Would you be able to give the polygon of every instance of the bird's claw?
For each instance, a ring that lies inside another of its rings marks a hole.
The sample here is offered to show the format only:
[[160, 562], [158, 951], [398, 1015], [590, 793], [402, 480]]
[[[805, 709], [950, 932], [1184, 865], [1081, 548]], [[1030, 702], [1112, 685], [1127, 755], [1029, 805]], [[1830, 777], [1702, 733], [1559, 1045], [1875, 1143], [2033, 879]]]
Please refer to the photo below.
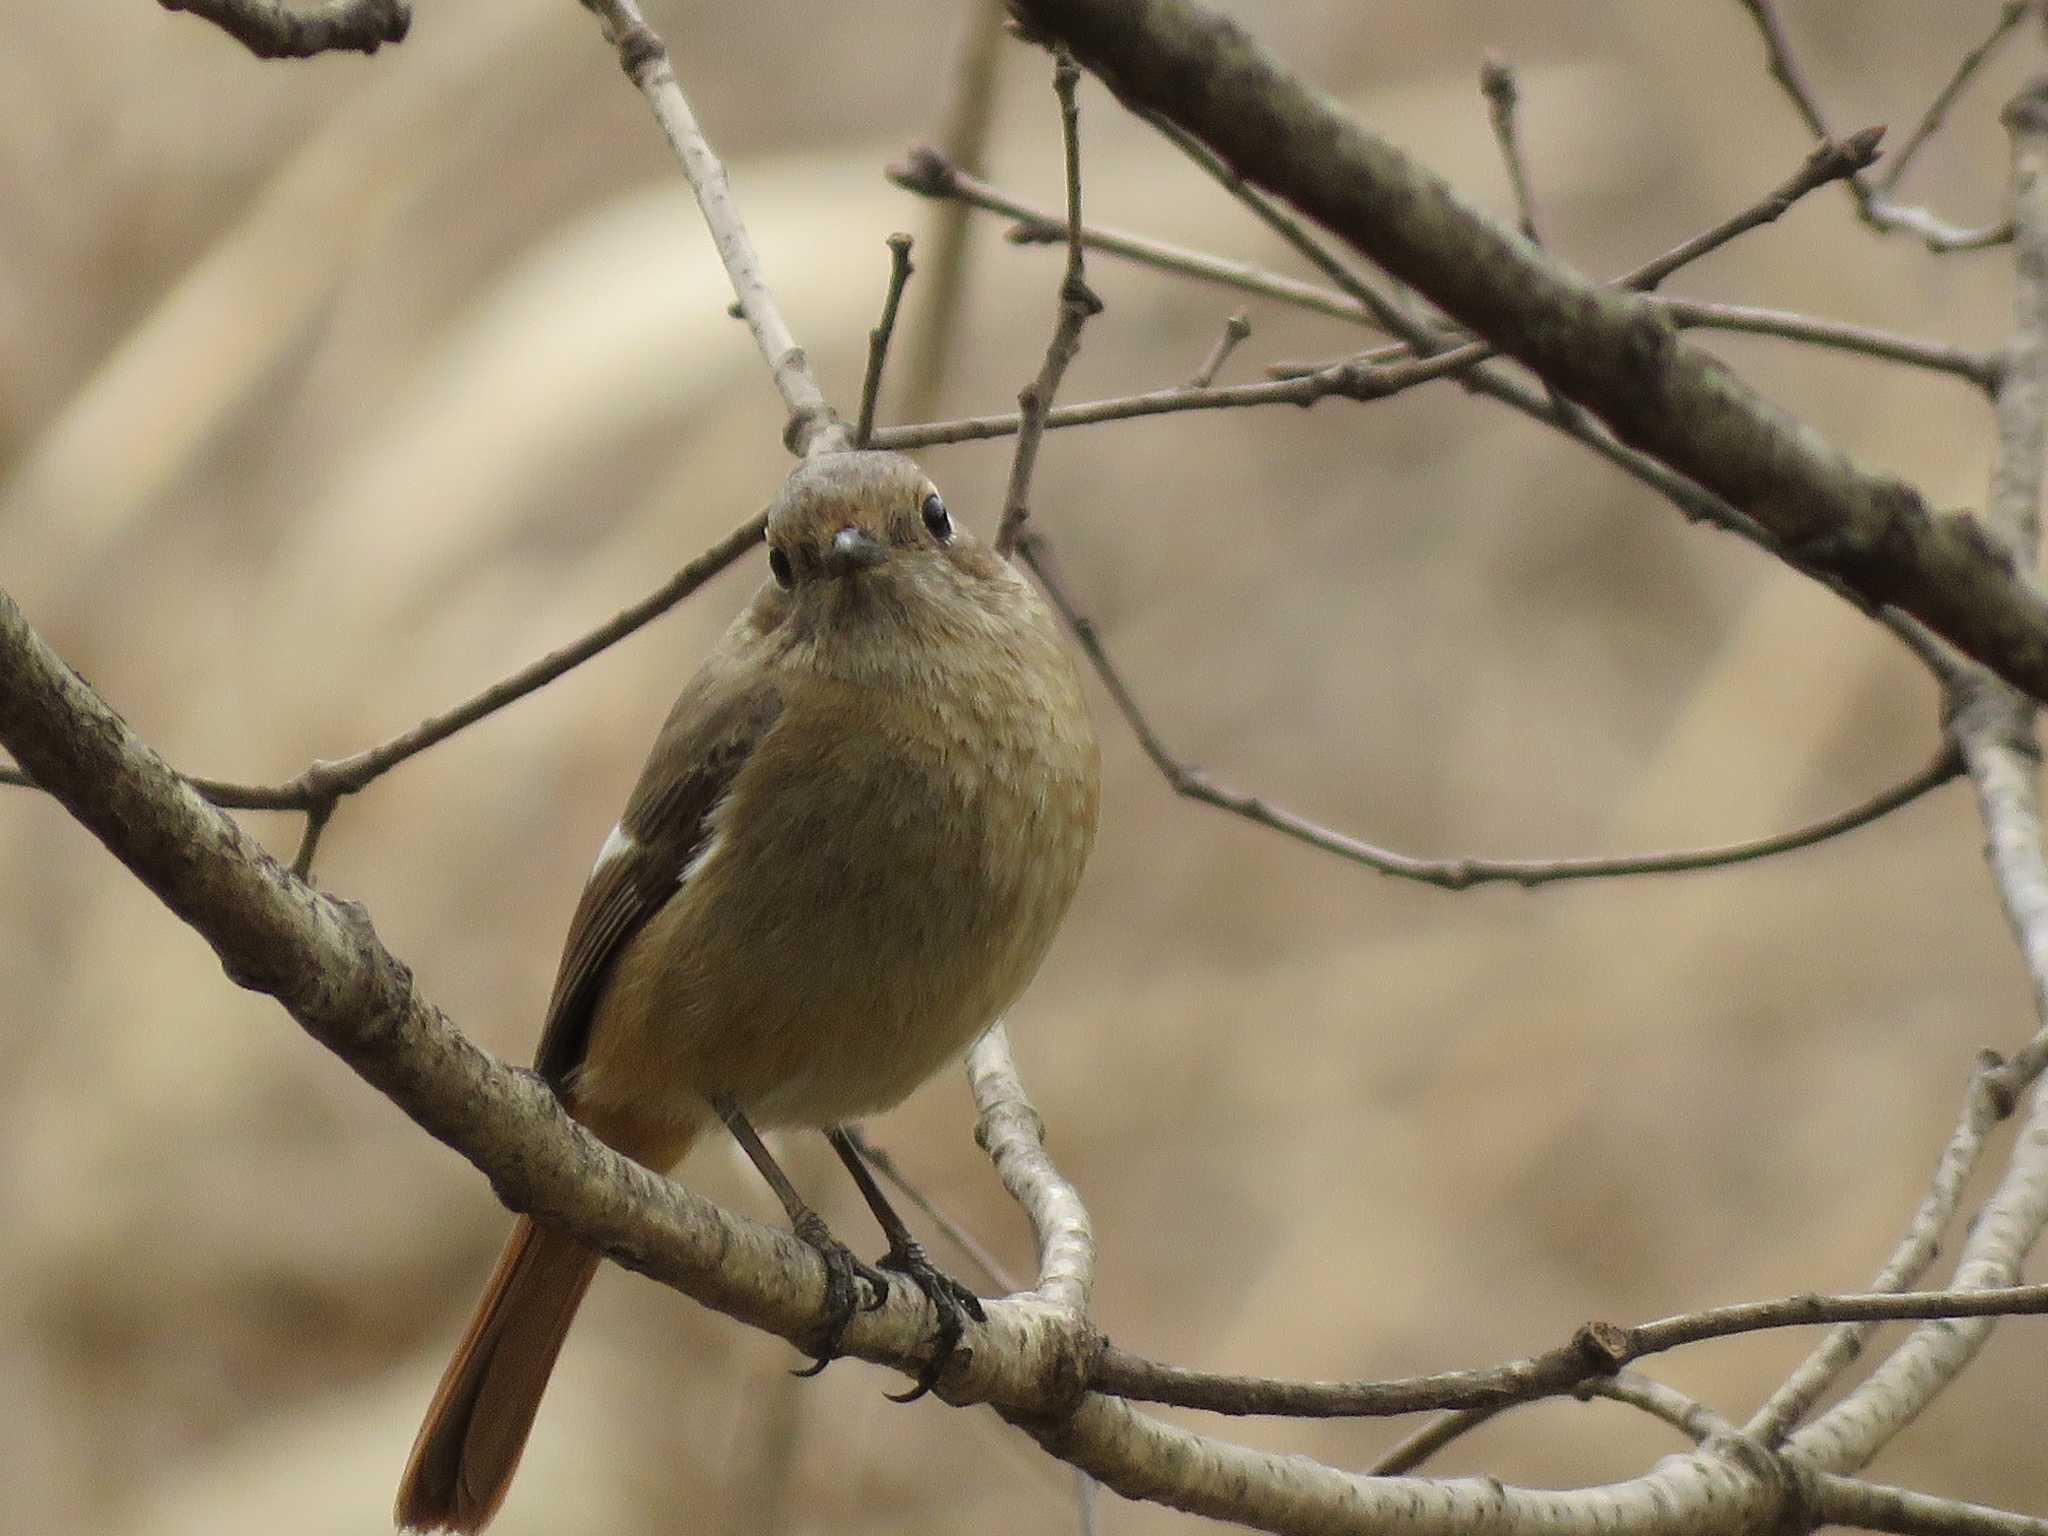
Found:
[[892, 1402], [911, 1403], [930, 1392], [958, 1352], [965, 1329], [965, 1317], [984, 1323], [987, 1318], [980, 1299], [972, 1290], [932, 1264], [919, 1245], [914, 1242], [892, 1249], [880, 1260], [880, 1268], [909, 1278], [933, 1305], [939, 1321], [931, 1346], [931, 1354], [909, 1391], [899, 1394], [885, 1394]]
[[807, 1211], [808, 1219], [797, 1222], [794, 1233], [821, 1257], [827, 1278], [822, 1317], [814, 1344], [803, 1346], [813, 1359], [812, 1365], [792, 1372], [798, 1378], [814, 1377], [840, 1356], [843, 1337], [857, 1311], [876, 1310], [887, 1302], [889, 1276], [859, 1259], [832, 1234], [821, 1218]]

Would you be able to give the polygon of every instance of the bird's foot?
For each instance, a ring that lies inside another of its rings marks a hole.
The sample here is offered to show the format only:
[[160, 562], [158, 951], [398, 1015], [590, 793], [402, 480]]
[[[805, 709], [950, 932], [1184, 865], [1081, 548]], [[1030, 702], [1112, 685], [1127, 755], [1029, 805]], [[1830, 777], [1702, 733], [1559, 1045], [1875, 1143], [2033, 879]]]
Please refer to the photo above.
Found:
[[971, 1289], [936, 1267], [917, 1243], [912, 1241], [892, 1247], [880, 1261], [880, 1269], [899, 1274], [912, 1281], [932, 1304], [940, 1321], [932, 1342], [932, 1353], [910, 1390], [901, 1394], [885, 1394], [893, 1401], [907, 1404], [929, 1393], [958, 1352], [968, 1316], [978, 1323], [987, 1321], [981, 1300]]
[[792, 1372], [799, 1377], [816, 1376], [840, 1355], [844, 1334], [858, 1310], [875, 1310], [887, 1302], [889, 1276], [859, 1259], [832, 1234], [822, 1218], [807, 1209], [794, 1225], [795, 1234], [820, 1255], [827, 1276], [823, 1315], [814, 1344], [803, 1346], [814, 1359], [809, 1367]]

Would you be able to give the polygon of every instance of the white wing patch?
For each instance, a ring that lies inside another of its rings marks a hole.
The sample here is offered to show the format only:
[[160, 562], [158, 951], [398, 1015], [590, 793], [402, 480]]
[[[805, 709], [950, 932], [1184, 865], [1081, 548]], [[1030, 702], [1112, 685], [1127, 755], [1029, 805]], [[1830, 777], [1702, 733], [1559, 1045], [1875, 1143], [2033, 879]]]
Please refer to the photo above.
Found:
[[622, 825], [615, 825], [600, 850], [592, 870], [592, 878], [609, 863], [630, 853], [635, 845], [634, 839], [624, 831]]
[[678, 888], [686, 886], [712, 858], [720, 852], [724, 843], [724, 834], [722, 828], [708, 839], [700, 849], [681, 870], [677, 882]]

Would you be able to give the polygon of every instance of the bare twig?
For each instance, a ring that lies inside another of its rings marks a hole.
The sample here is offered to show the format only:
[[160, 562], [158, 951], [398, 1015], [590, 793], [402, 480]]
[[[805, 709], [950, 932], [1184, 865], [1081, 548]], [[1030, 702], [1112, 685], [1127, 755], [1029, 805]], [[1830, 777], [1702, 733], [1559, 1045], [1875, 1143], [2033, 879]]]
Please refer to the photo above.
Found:
[[742, 313], [789, 414], [784, 436], [791, 451], [800, 455], [846, 448], [848, 435], [821, 392], [805, 356], [784, 321], [730, 191], [725, 169], [704, 135], [681, 88], [664, 42], [647, 25], [635, 0], [581, 0], [602, 20], [608, 37], [619, 52], [622, 67], [647, 100], [680, 161], [729, 278]]
[[975, 1135], [1007, 1190], [1024, 1210], [1038, 1242], [1039, 1264], [1035, 1297], [1074, 1318], [1085, 1318], [1094, 1283], [1097, 1256], [1091, 1220], [1077, 1190], [1056, 1168], [1044, 1150], [1044, 1121], [1025, 1093], [1012, 1056], [1005, 1024], [999, 1020], [970, 1050], [967, 1061], [968, 1078], [979, 1116]]
[[1480, 87], [1488, 105], [1490, 122], [1509, 180], [1518, 215], [1518, 228], [1533, 243], [1541, 243], [1536, 221], [1533, 195], [1521, 149], [1516, 114], [1519, 98], [1518, 84], [1514, 70], [1503, 56], [1490, 52], [1483, 59], [1480, 74]]
[[1716, 1411], [1668, 1385], [1633, 1371], [1621, 1371], [1611, 1376], [1590, 1379], [1573, 1390], [1582, 1399], [1600, 1398], [1632, 1406], [1672, 1426], [1697, 1444], [1715, 1435], [1737, 1435], [1735, 1427]]
[[878, 324], [870, 333], [868, 357], [861, 398], [858, 423], [854, 440], [857, 447], [868, 447], [873, 432], [882, 375], [895, 327], [902, 294], [913, 269], [910, 259], [912, 236], [899, 232], [888, 237], [887, 243], [891, 253], [891, 271], [883, 308]]
[[1823, 1473], [1813, 1476], [1815, 1527], [1837, 1525], [1904, 1536], [2048, 1536], [2048, 1520], [1932, 1495]]
[[291, 865], [291, 872], [301, 880], [309, 880], [320, 841], [338, 803], [338, 797], [331, 796], [315, 802], [307, 808], [305, 824], [300, 843]]
[[[1862, 221], [1880, 232], [1898, 230], [1914, 234], [1934, 253], [1979, 249], [2008, 241], [2014, 236], [2011, 221], [1975, 229], [1952, 225], [1926, 209], [1895, 204], [1885, 195], [1897, 180], [1896, 174], [1878, 183], [1858, 173], [1845, 181]], [[1825, 145], [1833, 139], [1817, 94], [1806, 76], [1770, 0], [1738, 0], [1757, 26], [1764, 43], [1769, 70], [1813, 135]], [[2006, 5], [1992, 37], [1964, 61], [1908, 141], [1902, 160], [1916, 152], [1957, 94], [2008, 29], [2018, 20], [2026, 5]]]
[[1147, 756], [1176, 793], [1227, 812], [1383, 874], [1457, 891], [1489, 883], [1513, 883], [1528, 888], [1577, 880], [1675, 873], [1746, 863], [1805, 848], [1868, 825], [1958, 777], [1962, 764], [1953, 748], [1945, 747], [1922, 769], [1856, 806], [1791, 831], [1735, 844], [1634, 856], [1532, 860], [1423, 859], [1381, 848], [1326, 828], [1260, 797], [1232, 791], [1176, 757], [1160, 737], [1109, 655], [1092, 620], [1080, 613], [1047, 556], [1043, 537], [1035, 534], [1024, 539], [1018, 554], [1038, 577], [1073, 632]]
[[1376, 1459], [1367, 1471], [1374, 1476], [1394, 1476], [1417, 1470], [1439, 1452], [1515, 1404], [1503, 1403], [1443, 1413], [1403, 1438]]
[[[1999, 363], [1996, 355], [1845, 322], [1764, 307], [1679, 298], [1661, 294], [1651, 296], [1653, 301], [1678, 328], [1711, 330], [1771, 337], [1953, 376], [1988, 392], [1995, 382]], [[1305, 361], [1276, 361], [1265, 368], [1266, 376], [1276, 379], [1300, 378], [1350, 364], [1378, 364], [1400, 357], [1407, 349], [1398, 345], [1345, 357]]]
[[[1977, 1164], [1991, 1131], [2011, 1115], [2025, 1082], [1995, 1053], [1985, 1052], [1973, 1070], [1961, 1120], [1939, 1158], [1930, 1186], [1895, 1249], [1868, 1289], [1874, 1292], [1902, 1291], [1917, 1281], [1938, 1256], [1940, 1238], [1955, 1215], [1964, 1187]], [[1743, 1434], [1765, 1445], [1778, 1444], [1861, 1354], [1876, 1323], [1841, 1324], [1831, 1330], [1744, 1426]]]
[[1616, 280], [1616, 285], [1642, 292], [1653, 290], [1672, 273], [1756, 227], [1776, 220], [1809, 193], [1837, 181], [1854, 182], [1857, 175], [1876, 160], [1884, 129], [1881, 125], [1865, 128], [1838, 142], [1829, 138], [1815, 148], [1794, 175], [1758, 202]]
[[[1777, 337], [1955, 375], [1988, 390], [1995, 374], [1995, 359], [1983, 353], [1852, 324], [1766, 308], [1651, 295], [1650, 299], [1679, 327], [1727, 330]], [[1084, 224], [1081, 238], [1086, 247], [1152, 268], [1261, 296], [1308, 311], [1376, 328], [1378, 322], [1364, 304], [1344, 291], [1261, 269], [1255, 265], [1124, 232]], [[1065, 227], [1045, 211], [958, 170], [933, 151], [919, 148], [888, 170], [896, 185], [925, 196], [959, 202], [1019, 220], [1009, 237], [1027, 243], [1065, 239]], [[1348, 365], [1381, 365], [1413, 356], [1405, 342], [1324, 362], [1280, 363], [1266, 370], [1273, 378], [1296, 378]], [[1781, 201], [1795, 177], [1747, 209], [1714, 227], [1722, 242], [1769, 220], [1753, 215]], [[1649, 272], [1660, 281], [1672, 273], [1669, 254], [1614, 279], [1622, 285]], [[1701, 236], [1681, 247], [1695, 260], [1719, 244]], [[1448, 374], [1493, 354], [1476, 348], [1443, 370]], [[1055, 412], [1050, 426], [1071, 424]], [[1847, 167], [1848, 159], [1828, 162]]]
[[408, 0], [318, 0], [295, 6], [288, 0], [158, 0], [164, 10], [189, 13], [214, 24], [262, 59], [308, 58], [327, 52], [354, 51], [373, 55], [382, 44], [403, 42], [412, 20]]
[[[2048, 455], [2048, 82], [2036, 81], [2006, 106], [2004, 119], [2013, 136], [2016, 283], [2013, 324], [1994, 400], [1999, 445], [1985, 516], [1985, 535], [2020, 568], [2038, 563], [2044, 455]], [[2044, 856], [2038, 784], [2040, 758], [2032, 704], [1979, 667], [1950, 672], [1944, 688], [1948, 726], [1976, 789], [1988, 864], [2034, 990], [2037, 1026], [2048, 1025], [2048, 861]], [[1847, 1397], [1789, 1439], [1790, 1450], [1806, 1465], [1843, 1473], [1862, 1467], [1956, 1378], [1989, 1338], [1988, 1320], [1916, 1329]], [[2003, 1177], [1970, 1226], [1952, 1282], [1958, 1288], [2010, 1286], [2020, 1275], [2025, 1257], [2048, 1227], [2048, 1090], [2037, 1085]], [[2047, 1027], [2013, 1061], [2022, 1082], [2041, 1072]]]
[[1055, 65], [1055, 88], [1059, 103], [1064, 151], [1068, 234], [1067, 260], [1059, 292], [1057, 321], [1038, 375], [1019, 393], [1019, 427], [995, 548], [1007, 555], [1014, 547], [1029, 515], [1029, 488], [1048, 413], [1065, 372], [1078, 350], [1082, 328], [1088, 319], [1102, 310], [1102, 302], [1086, 284], [1081, 238], [1081, 195], [1077, 95], [1080, 69], [1063, 51]]
[[1084, 0], [1012, 0], [1033, 34], [1062, 43], [1137, 108], [1170, 116], [1251, 181], [1300, 210], [1594, 414], [1617, 440], [1703, 488], [1768, 531], [1797, 569], [1834, 576], [1872, 608], [1892, 606], [2034, 696], [2048, 698], [2048, 596], [1987, 542], [1970, 518], [1939, 514], [1914, 486], [1852, 458], [1678, 335], [1642, 296], [1604, 287], [1546, 256], [1457, 196], [1444, 181], [1337, 109], [1229, 20], [1193, 0], [1141, 0], [1109, 12]]
[[[374, 746], [342, 759], [318, 761], [294, 778], [277, 785], [254, 785], [204, 778], [186, 780], [208, 802], [228, 809], [308, 811], [358, 792], [391, 769], [544, 686], [660, 617], [761, 542], [765, 517], [756, 514], [677, 572], [662, 586], [575, 641], [548, 654], [449, 709]], [[0, 783], [32, 785], [33, 781], [18, 769], [0, 769]]]
[[1137, 114], [1370, 314], [1381, 329], [1409, 344], [1416, 356], [1430, 356], [1453, 339], [1438, 336], [1431, 326], [1409, 312], [1398, 294], [1386, 294], [1364, 274], [1331, 253], [1293, 213], [1243, 175], [1230, 161], [1214, 152], [1206, 143], [1163, 114], [1134, 106]]
[[1544, 1354], [1492, 1368], [1377, 1381], [1309, 1382], [1213, 1373], [1148, 1360], [1111, 1345], [1097, 1354], [1088, 1383], [1095, 1390], [1130, 1399], [1238, 1416], [1261, 1415], [1308, 1418], [1392, 1416], [1431, 1409], [1497, 1407], [1572, 1391], [1583, 1381], [1610, 1374], [1639, 1359], [1682, 1346], [1759, 1331], [1853, 1321], [1978, 1318], [2048, 1314], [2048, 1285], [1884, 1294], [1805, 1295], [1713, 1308], [1629, 1327], [1597, 1322], [1582, 1325], [1568, 1342]]
[[1226, 321], [1221, 333], [1195, 374], [1188, 380], [1187, 388], [1207, 389], [1212, 386], [1217, 375], [1234, 350], [1252, 333], [1248, 314], [1243, 309], [1233, 313]]
[[[1121, 231], [1083, 223], [1081, 241], [1090, 250], [1112, 254], [1159, 270], [1280, 300], [1308, 310], [1363, 324], [1375, 323], [1364, 305], [1348, 294], [1260, 268], [1254, 264], [1224, 258]], [[997, 213], [1018, 221], [1007, 236], [1015, 244], [1064, 243], [1068, 237], [1066, 221], [1037, 206], [1017, 199], [964, 171], [930, 146], [918, 146], [887, 168], [886, 175], [894, 185], [924, 197]]]
[[1939, 91], [1898, 150], [1889, 157], [1885, 167], [1875, 180], [1874, 190], [1888, 200], [1922, 148], [1930, 140], [1959, 96], [2016, 26], [2037, 6], [2039, 0], [2007, 0], [2000, 10], [1989, 34], [1974, 48], [1965, 53], [1948, 82]]

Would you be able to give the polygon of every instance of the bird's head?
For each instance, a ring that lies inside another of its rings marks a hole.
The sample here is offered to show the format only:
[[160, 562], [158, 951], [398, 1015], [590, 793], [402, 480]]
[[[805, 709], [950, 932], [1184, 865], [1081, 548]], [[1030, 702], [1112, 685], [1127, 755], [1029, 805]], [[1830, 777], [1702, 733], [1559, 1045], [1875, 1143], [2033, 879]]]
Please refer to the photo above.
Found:
[[892, 452], [856, 451], [814, 455], [791, 472], [769, 510], [766, 533], [771, 580], [757, 600], [757, 617], [769, 627], [786, 628], [792, 641], [856, 645], [888, 633], [943, 644], [982, 626], [989, 605], [1007, 600], [1022, 583], [1008, 565], [955, 521], [932, 480], [911, 459]]

